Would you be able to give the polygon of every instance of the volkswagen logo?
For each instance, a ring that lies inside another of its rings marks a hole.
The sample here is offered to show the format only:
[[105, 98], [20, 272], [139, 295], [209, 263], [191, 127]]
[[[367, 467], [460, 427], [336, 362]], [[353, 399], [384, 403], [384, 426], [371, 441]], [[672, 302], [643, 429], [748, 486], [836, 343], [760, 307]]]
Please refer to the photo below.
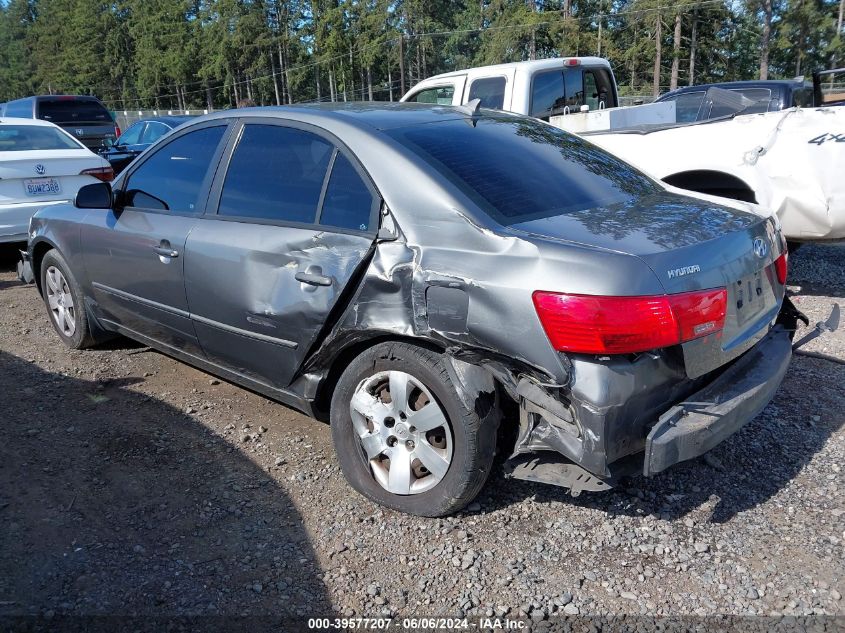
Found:
[[42, 175], [45, 174], [46, 170], [44, 166], [44, 165], [39, 163], [35, 165], [35, 171], [38, 175]]
[[767, 253], [767, 246], [764, 240], [760, 238], [755, 238], [753, 242], [753, 249], [756, 255], [761, 258], [765, 257]]

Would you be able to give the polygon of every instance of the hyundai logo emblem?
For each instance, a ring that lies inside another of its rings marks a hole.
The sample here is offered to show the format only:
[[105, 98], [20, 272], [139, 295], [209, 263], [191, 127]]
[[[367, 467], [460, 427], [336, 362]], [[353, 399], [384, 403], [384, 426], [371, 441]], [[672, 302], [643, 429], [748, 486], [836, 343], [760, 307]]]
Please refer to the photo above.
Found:
[[767, 246], [763, 239], [759, 238], [755, 238], [753, 242], [753, 249], [756, 255], [761, 258], [765, 257], [767, 253]]
[[35, 165], [35, 170], [37, 174], [41, 175], [45, 174], [46, 170], [44, 166], [44, 165], [39, 163]]

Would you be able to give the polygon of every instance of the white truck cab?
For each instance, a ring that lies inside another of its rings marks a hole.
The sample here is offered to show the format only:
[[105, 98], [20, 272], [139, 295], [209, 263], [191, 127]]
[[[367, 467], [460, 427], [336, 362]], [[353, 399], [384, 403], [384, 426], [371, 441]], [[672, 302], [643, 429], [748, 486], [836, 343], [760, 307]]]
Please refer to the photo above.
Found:
[[550, 116], [579, 112], [585, 105], [591, 110], [616, 107], [618, 103], [616, 84], [609, 61], [598, 57], [567, 57], [478, 67], [433, 76], [415, 85], [400, 101], [407, 102], [434, 103], [445, 105], [461, 105], [477, 98], [481, 99], [481, 107], [504, 110], [548, 120]]

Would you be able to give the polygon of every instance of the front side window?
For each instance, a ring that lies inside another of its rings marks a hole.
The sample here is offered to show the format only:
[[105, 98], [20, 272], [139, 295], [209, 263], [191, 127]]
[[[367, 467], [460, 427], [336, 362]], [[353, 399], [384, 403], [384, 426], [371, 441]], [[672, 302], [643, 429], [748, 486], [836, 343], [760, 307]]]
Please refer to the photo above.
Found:
[[693, 91], [679, 94], [673, 98], [660, 101], [667, 102], [674, 101], [676, 105], [676, 122], [681, 123], [693, 122], [697, 120], [699, 111], [701, 107], [705, 92], [703, 91]]
[[176, 213], [198, 213], [204, 206], [204, 201], [199, 200], [202, 185], [216, 151], [226, 129], [225, 125], [201, 128], [183, 135], [166, 144], [141, 164], [130, 176], [125, 188], [125, 206], [169, 211]]
[[[743, 114], [762, 113], [769, 111], [772, 99], [773, 98], [771, 89], [767, 88], [747, 88], [735, 90], [746, 98], [755, 103], [749, 106], [742, 111]], [[772, 109], [777, 109], [773, 107]]]
[[455, 89], [453, 85], [447, 85], [430, 88], [422, 90], [411, 97], [406, 101], [411, 102], [444, 105], [452, 105]]
[[468, 99], [469, 102], [477, 98], [481, 100], [481, 107], [493, 109], [503, 109], [506, 80], [504, 77], [493, 77], [477, 79], [471, 83]]
[[18, 125], [1, 125], [0, 130], [0, 151], [60, 150], [78, 150], [82, 148], [76, 141], [60, 130], [52, 126]]
[[321, 193], [333, 146], [321, 137], [307, 131], [272, 125], [246, 124], [233, 154], [225, 179], [218, 211], [218, 215], [303, 223], [314, 223]]
[[343, 154], [338, 153], [333, 165], [320, 216], [320, 224], [348, 229], [364, 231], [369, 230], [371, 214], [374, 200], [370, 190], [352, 164]]

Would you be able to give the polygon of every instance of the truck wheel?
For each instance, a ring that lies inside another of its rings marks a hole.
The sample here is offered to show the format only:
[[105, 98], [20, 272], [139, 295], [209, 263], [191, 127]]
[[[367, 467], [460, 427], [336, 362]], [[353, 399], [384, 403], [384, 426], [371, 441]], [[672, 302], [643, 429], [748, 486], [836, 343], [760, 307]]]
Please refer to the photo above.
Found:
[[92, 345], [96, 342], [91, 334], [83, 301], [83, 295], [65, 260], [56, 249], [47, 252], [42, 259], [40, 270], [42, 295], [52, 324], [65, 345], [74, 349], [83, 349]]
[[441, 355], [409, 344], [390, 342], [372, 347], [356, 358], [341, 375], [332, 398], [330, 415], [334, 446], [344, 475], [355, 490], [382, 505], [414, 515], [436, 517], [456, 512], [472, 501], [483, 487], [492, 467], [497, 429], [494, 393], [489, 395], [493, 406], [468, 409], [458, 395]]

